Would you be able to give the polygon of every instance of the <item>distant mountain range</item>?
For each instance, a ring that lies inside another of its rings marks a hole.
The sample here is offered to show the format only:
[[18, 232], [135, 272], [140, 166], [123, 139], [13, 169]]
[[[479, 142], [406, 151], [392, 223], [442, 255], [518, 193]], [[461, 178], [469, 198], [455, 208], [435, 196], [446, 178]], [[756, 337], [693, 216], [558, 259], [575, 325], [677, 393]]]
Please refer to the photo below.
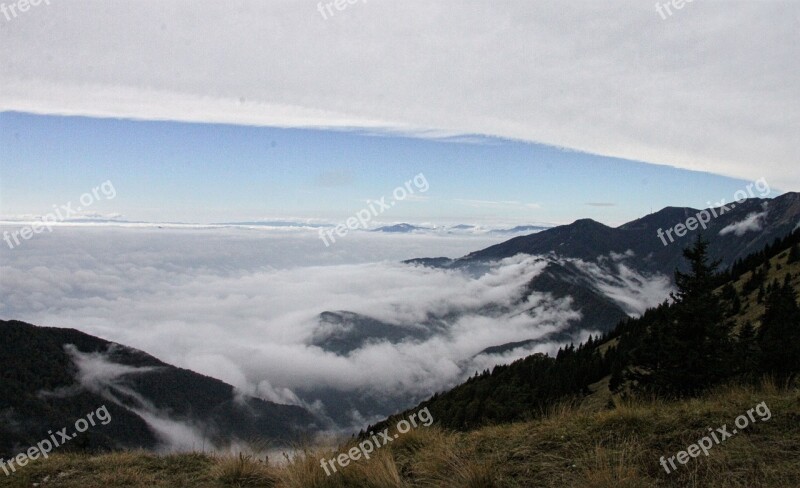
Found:
[[551, 226], [531, 225], [522, 225], [507, 229], [496, 229], [491, 231], [492, 234], [507, 235], [511, 234], [528, 233], [533, 233], [546, 230], [552, 227]]
[[626, 263], [633, 263], [638, 270], [671, 274], [674, 269], [682, 265], [682, 251], [700, 231], [711, 242], [710, 251], [726, 268], [735, 261], [761, 248], [776, 238], [785, 236], [800, 225], [800, 193], [791, 192], [772, 199], [749, 199], [739, 204], [729, 204], [728, 209], [716, 208], [705, 229], [699, 226], [679, 237], [672, 231], [672, 242], [665, 232], [700, 214], [702, 210], [686, 207], [670, 207], [614, 228], [590, 219], [577, 220], [571, 224], [553, 227], [531, 235], [520, 236], [454, 260], [444, 258], [418, 259], [409, 262], [440, 267], [463, 267], [479, 262], [494, 261], [520, 254], [542, 255], [553, 254], [563, 258], [575, 258], [594, 262], [603, 256], [629, 254]]
[[[631, 279], [630, 271], [641, 277], [662, 276], [671, 280], [675, 269], [683, 269], [682, 252], [700, 232], [710, 242], [709, 251], [724, 269], [776, 239], [787, 235], [800, 225], [800, 193], [793, 192], [771, 199], [750, 199], [706, 212], [702, 218], [709, 217], [704, 230], [695, 219], [696, 228], [678, 237], [674, 229], [704, 212], [700, 209], [671, 207], [614, 228], [590, 219], [581, 219], [570, 224], [542, 230], [533, 234], [518, 237], [456, 259], [442, 257], [413, 259], [405, 263], [438, 268], [474, 271], [486, 268], [489, 264], [520, 254], [547, 256], [551, 258], [544, 272], [531, 279], [527, 290], [550, 293], [556, 298], [571, 297], [574, 306], [583, 316], [569, 331], [561, 332], [563, 338], [583, 330], [609, 331], [621, 318], [634, 312], [605, 291], [606, 285]], [[536, 342], [530, 341], [521, 343], [500, 344], [487, 350], [492, 353], [499, 353]], [[594, 264], [602, 270], [601, 274], [588, 272], [579, 262]]]
[[475, 225], [461, 224], [450, 226], [441, 226], [431, 227], [419, 226], [407, 223], [401, 223], [373, 229], [373, 232], [395, 233], [411, 233], [430, 232], [450, 234], [454, 233], [463, 234], [471, 234], [510, 235], [536, 232], [548, 229], [551, 226], [537, 225], [522, 225], [511, 228], [505, 228], [495, 229], [482, 227]]
[[101, 450], [115, 448], [164, 448], [179, 447], [185, 449], [208, 450], [240, 441], [257, 442], [261, 445], [285, 445], [298, 440], [306, 433], [320, 428], [311, 414], [300, 407], [277, 404], [238, 394], [233, 387], [218, 380], [166, 364], [143, 352], [103, 340], [72, 329], [40, 327], [17, 321], [0, 321], [0, 440], [0, 457], [9, 455], [49, 437], [47, 432], [73, 425], [76, 420], [106, 404], [113, 421], [79, 435], [68, 447]]
[[[300, 220], [261, 220], [206, 223], [180, 222], [155, 222], [126, 220], [122, 218], [94, 218], [83, 217], [69, 219], [52, 223], [56, 225], [103, 225], [129, 227], [190, 228], [210, 228], [233, 227], [259, 228], [306, 229], [320, 229], [336, 227], [337, 223], [325, 222], [312, 222]], [[385, 225], [372, 229], [360, 229], [373, 232], [394, 233], [405, 233], [424, 232], [446, 234], [511, 235], [541, 231], [553, 227], [547, 224], [521, 225], [510, 228], [498, 228], [469, 224], [445, 225], [437, 225], [429, 226], [406, 223]], [[8, 220], [0, 219], [0, 225], [18, 225], [37, 221], [41, 218], [27, 217]]]
[[373, 232], [396, 233], [411, 233], [417, 231], [425, 231], [434, 230], [431, 228], [417, 226], [406, 223], [402, 223], [393, 225], [380, 227], [373, 230]]

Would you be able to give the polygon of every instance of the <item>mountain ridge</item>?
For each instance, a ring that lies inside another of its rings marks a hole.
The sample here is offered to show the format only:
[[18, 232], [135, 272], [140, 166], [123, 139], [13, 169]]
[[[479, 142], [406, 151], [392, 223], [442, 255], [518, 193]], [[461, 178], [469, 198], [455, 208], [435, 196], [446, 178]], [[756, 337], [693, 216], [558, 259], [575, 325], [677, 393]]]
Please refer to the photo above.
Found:
[[[73, 447], [100, 450], [120, 448], [156, 448], [169, 445], [169, 431], [158, 430], [164, 426], [195, 428], [200, 434], [199, 438], [221, 446], [233, 442], [261, 439], [269, 442], [283, 444], [299, 439], [318, 421], [302, 407], [277, 404], [238, 394], [232, 386], [213, 378], [167, 364], [144, 352], [95, 337], [73, 329], [41, 327], [19, 321], [0, 321], [3, 340], [0, 344], [0, 363], [5, 365], [0, 374], [0, 387], [5, 393], [0, 399], [0, 415], [5, 420], [0, 426], [0, 455], [7, 455], [17, 449], [32, 445], [47, 436], [45, 432], [69, 424], [105, 403], [114, 421], [103, 428], [85, 433]], [[122, 374], [108, 379], [108, 371], [123, 370]], [[82, 374], [87, 366], [103, 374]], [[97, 376], [106, 380], [93, 382]]]

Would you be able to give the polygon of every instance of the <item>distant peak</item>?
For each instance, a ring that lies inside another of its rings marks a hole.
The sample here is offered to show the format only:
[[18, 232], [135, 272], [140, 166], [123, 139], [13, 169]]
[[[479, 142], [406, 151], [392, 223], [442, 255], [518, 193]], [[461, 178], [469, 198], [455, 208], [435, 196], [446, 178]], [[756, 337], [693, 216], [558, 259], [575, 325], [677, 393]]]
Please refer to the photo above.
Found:
[[584, 219], [579, 219], [575, 221], [570, 225], [583, 226], [601, 226], [605, 227], [605, 225], [599, 222], [589, 218], [582, 218]]

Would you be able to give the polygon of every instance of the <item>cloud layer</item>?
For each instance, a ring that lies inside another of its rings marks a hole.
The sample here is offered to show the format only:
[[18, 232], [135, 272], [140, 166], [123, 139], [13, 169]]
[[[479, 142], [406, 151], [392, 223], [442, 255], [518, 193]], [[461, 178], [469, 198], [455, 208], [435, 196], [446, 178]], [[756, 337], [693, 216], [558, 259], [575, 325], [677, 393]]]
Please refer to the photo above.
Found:
[[[800, 189], [796, 135], [800, 130], [800, 67], [796, 50], [800, 36], [796, 23], [800, 3], [781, 1], [692, 2], [663, 20], [652, 4], [629, 0], [561, 3], [506, 0], [493, 3], [445, 1], [359, 2], [325, 20], [314, 2], [199, 1], [141, 2], [132, 3], [79, 0], [34, 8], [0, 28], [0, 88], [0, 110], [280, 126], [360, 127], [375, 131], [390, 129], [427, 137], [467, 134], [487, 134], [538, 142], [590, 152], [753, 179], [752, 166], [787, 190]], [[339, 184], [344, 178], [334, 175], [320, 184]]]
[[767, 214], [766, 210], [762, 212], [753, 212], [749, 214], [741, 221], [733, 223], [720, 230], [719, 235], [726, 235], [733, 232], [737, 237], [741, 236], [750, 231], [759, 231], [762, 229], [763, 221]]
[[[522, 255], [506, 259], [479, 276], [453, 271], [403, 265], [395, 261], [365, 262], [374, 248], [399, 257], [402, 253], [463, 255], [459, 247], [477, 249], [480, 237], [387, 236], [379, 233], [356, 234], [341, 243], [340, 254], [323, 255], [328, 264], [297, 265], [297, 261], [324, 250], [315, 233], [245, 232], [240, 229], [182, 229], [60, 228], [50, 234], [41, 234], [16, 250], [0, 249], [0, 316], [25, 320], [40, 325], [70, 327], [146, 351], [163, 361], [226, 381], [245, 393], [282, 403], [300, 404], [320, 414], [331, 414], [323, 390], [359, 398], [363, 394], [388, 402], [363, 413], [354, 407], [345, 421], [360, 424], [386, 412], [386, 405], [408, 404], [458, 383], [474, 372], [536, 352], [553, 352], [559, 345], [549, 342], [498, 356], [478, 355], [486, 347], [544, 337], [549, 333], [563, 330], [580, 317], [569, 298], [556, 300], [544, 293], [524, 294], [525, 285], [547, 265], [545, 258]], [[321, 312], [346, 310], [406, 329], [418, 328], [432, 317], [444, 318], [444, 326], [426, 339], [395, 342], [375, 341], [342, 356], [312, 345]], [[576, 262], [590, 276], [597, 274], [599, 288], [634, 313], [665, 298], [669, 283], [662, 278], [648, 280], [623, 267], [624, 255], [610, 258], [623, 269], [619, 279], [604, 279], [602, 265]], [[108, 384], [121, 372], [81, 357], [89, 384]]]

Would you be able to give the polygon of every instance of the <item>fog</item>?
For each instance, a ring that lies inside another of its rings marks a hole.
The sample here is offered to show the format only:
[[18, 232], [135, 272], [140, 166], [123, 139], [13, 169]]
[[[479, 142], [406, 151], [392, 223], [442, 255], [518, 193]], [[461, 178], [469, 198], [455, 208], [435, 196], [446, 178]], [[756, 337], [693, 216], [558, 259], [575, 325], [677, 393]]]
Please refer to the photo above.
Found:
[[[142, 350], [168, 363], [232, 383], [239, 392], [280, 403], [301, 405], [326, 418], [342, 399], [368, 397], [380, 400], [375, 408], [350, 407], [344, 419], [340, 414], [333, 420], [343, 428], [355, 428], [389, 413], [387, 405], [408, 405], [457, 384], [475, 372], [537, 352], [553, 353], [561, 344], [545, 342], [497, 355], [480, 354], [486, 347], [538, 338], [562, 330], [581, 317], [569, 300], [535, 292], [526, 296], [522, 289], [548, 262], [543, 257], [520, 255], [498, 262], [482, 275], [401, 264], [402, 259], [431, 256], [457, 257], [497, 242], [497, 237], [353, 234], [326, 249], [314, 232], [229, 229], [172, 229], [96, 227], [66, 227], [38, 235], [14, 249], [0, 249], [0, 316], [44, 326], [68, 327]], [[418, 330], [428, 317], [449, 317], [445, 326], [421, 340], [371, 341], [345, 355], [310, 344], [319, 327], [319, 314], [328, 311], [350, 311], [409, 331]], [[577, 262], [585, 272], [598, 277], [598, 287], [633, 314], [666, 298], [670, 282], [663, 277], [645, 278], [624, 267], [624, 257], [614, 256], [605, 261], [623, 268], [618, 279], [604, 279], [603, 264]], [[196, 442], [191, 433], [168, 428], [166, 419], [144, 407], [148, 423], [175, 437], [171, 443]], [[83, 385], [106, 384], [118, 372], [99, 362], [80, 378]]]

